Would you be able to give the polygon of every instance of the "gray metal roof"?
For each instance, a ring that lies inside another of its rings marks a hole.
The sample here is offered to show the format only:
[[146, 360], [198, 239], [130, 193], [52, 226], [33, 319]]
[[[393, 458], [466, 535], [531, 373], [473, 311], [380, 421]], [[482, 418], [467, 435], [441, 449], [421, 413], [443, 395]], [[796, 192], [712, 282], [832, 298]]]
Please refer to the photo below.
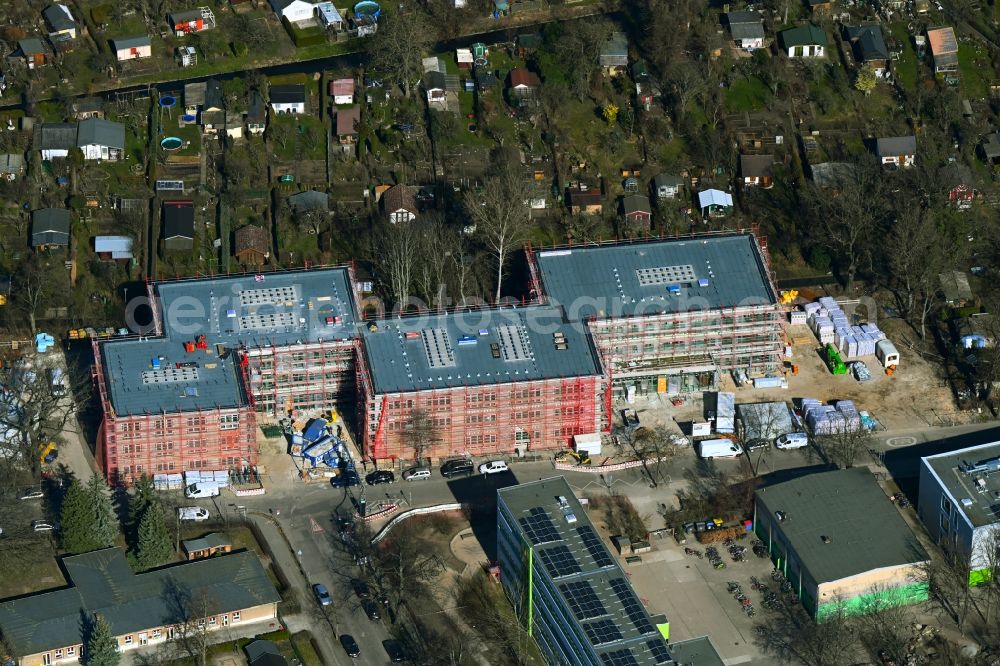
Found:
[[96, 612], [109, 621], [116, 636], [177, 623], [181, 619], [175, 609], [177, 596], [185, 594], [197, 599], [204, 599], [209, 615], [240, 610], [277, 602], [280, 598], [256, 555], [250, 552], [242, 552], [180, 564], [145, 573], [133, 574], [121, 549], [110, 548], [62, 559], [71, 587], [0, 603], [0, 630], [16, 654], [32, 654], [83, 643], [81, 618]]
[[[166, 412], [245, 406], [247, 399], [238, 381], [237, 357], [227, 352], [217, 356], [218, 344], [229, 350], [243, 346], [280, 346], [301, 342], [336, 341], [357, 338], [356, 315], [347, 268], [334, 268], [165, 282], [155, 285], [165, 337], [111, 341], [101, 344], [104, 371], [112, 405], [118, 415]], [[156, 358], [162, 369], [178, 369], [177, 364], [197, 363], [168, 381], [148, 381]], [[183, 343], [195, 340], [205, 334], [208, 351], [185, 352]]]
[[42, 13], [46, 21], [52, 29], [57, 31], [68, 30], [75, 28], [75, 23], [70, 12], [69, 8], [61, 4], [53, 4], [44, 9]]
[[[498, 501], [513, 517], [525, 545], [533, 548], [537, 571], [549, 578], [565, 611], [560, 617], [574, 618], [585, 627], [609, 621], [617, 631], [612, 630], [608, 638], [619, 637], [605, 642], [590, 641], [605, 664], [633, 664], [640, 666], [665, 663], [653, 657], [651, 642], [662, 651], [666, 646], [648, 612], [638, 599], [627, 576], [595, 528], [564, 477], [556, 477], [499, 489]], [[532, 511], [545, 513], [556, 532], [535, 545], [520, 520], [530, 516]], [[593, 600], [595, 594], [600, 607], [594, 606], [582, 621], [573, 609], [575, 601], [583, 597], [571, 587], [581, 591]], [[558, 502], [560, 496], [565, 498], [577, 522], [570, 524], [565, 518]], [[598, 560], [585, 543], [583, 533], [589, 531], [596, 537]], [[608, 655], [624, 650], [631, 653], [632, 661], [624, 654], [619, 655], [622, 661], [609, 661]], [[562, 562], [570, 566], [563, 568], [552, 565], [557, 551]], [[626, 601], [633, 602], [631, 618], [626, 611]]]
[[20, 153], [5, 153], [0, 155], [0, 173], [11, 173], [18, 174], [24, 170], [24, 156]]
[[125, 128], [122, 124], [98, 118], [89, 118], [78, 122], [77, 146], [97, 145], [120, 149], [125, 149]]
[[129, 259], [133, 258], [133, 239], [126, 236], [96, 236], [94, 239], [95, 253], [111, 253], [113, 259]]
[[740, 172], [743, 177], [773, 177], [773, 171], [774, 155], [740, 155]]
[[908, 136], [880, 138], [876, 139], [876, 152], [879, 157], [887, 156], [916, 155], [916, 140], [914, 135]]
[[888, 49], [885, 42], [881, 26], [877, 24], [864, 24], [852, 26], [844, 26], [843, 31], [847, 40], [854, 44], [856, 57], [862, 62], [889, 59]]
[[[590, 315], [607, 316], [631, 316], [743, 305], [774, 304], [776, 298], [755, 241], [748, 233], [728, 236], [666, 240], [599, 246], [581, 246], [536, 252], [544, 292], [554, 304], [562, 306], [570, 320], [578, 321]], [[681, 294], [673, 295], [667, 291], [670, 284], [681, 284]], [[693, 274], [693, 280], [668, 278], [671, 270], [677, 275]], [[656, 273], [661, 269], [669, 269], [661, 276]], [[699, 280], [707, 280], [706, 286], [700, 286]]]
[[182, 545], [185, 551], [190, 552], [209, 549], [228, 545], [232, 546], [231, 541], [226, 535], [214, 532], [199, 538], [182, 541]]
[[116, 50], [128, 48], [136, 48], [144, 46], [148, 46], [152, 43], [149, 35], [137, 35], [135, 36], [131, 36], [116, 38], [111, 40]]
[[725, 663], [707, 635], [702, 637], [671, 643], [669, 647], [670, 654], [678, 666], [725, 666]]
[[[962, 471], [962, 467], [1000, 458], [1000, 442], [991, 442], [958, 450], [922, 458], [921, 464], [929, 468], [950, 496], [956, 511], [964, 515], [975, 528], [1000, 523], [1000, 517], [996, 509], [997, 504], [996, 493], [1000, 491], [1000, 474], [968, 474]], [[975, 479], [982, 479], [984, 483], [982, 492], [977, 491]]]
[[779, 436], [795, 431], [793, 423], [791, 409], [787, 403], [779, 401], [758, 403], [741, 403], [736, 405], [744, 440], [749, 443], [765, 440], [769, 443]]
[[25, 56], [41, 54], [45, 53], [44, 46], [39, 38], [26, 38], [18, 42], [22, 54]]
[[66, 209], [46, 208], [32, 211], [31, 240], [32, 246], [49, 245], [67, 245], [69, 240], [71, 217], [70, 211]]
[[[601, 374], [589, 336], [580, 323], [566, 324], [559, 309], [546, 306], [531, 306], [522, 308], [493, 309], [443, 314], [429, 314], [377, 321], [377, 332], [363, 331], [364, 345], [375, 391], [380, 394], [465, 386], [488, 385], [553, 378], [594, 376]], [[563, 334], [566, 349], [557, 349], [554, 334]], [[500, 354], [495, 354], [492, 345], [497, 345]]]
[[40, 149], [58, 149], [69, 150], [77, 147], [77, 123], [44, 123], [40, 129]]
[[734, 40], [751, 39], [760, 39], [764, 38], [765, 34], [760, 15], [754, 12], [746, 11], [738, 11], [725, 14], [726, 21], [730, 29], [731, 35]]
[[[927, 561], [928, 556], [899, 513], [867, 468], [853, 468], [805, 475], [796, 479], [757, 489], [757, 511], [772, 516], [771, 523], [783, 533], [791, 548], [815, 581], [820, 584], [839, 580], [877, 569]], [[786, 513], [786, 519], [780, 522], [773, 518], [777, 510]]]

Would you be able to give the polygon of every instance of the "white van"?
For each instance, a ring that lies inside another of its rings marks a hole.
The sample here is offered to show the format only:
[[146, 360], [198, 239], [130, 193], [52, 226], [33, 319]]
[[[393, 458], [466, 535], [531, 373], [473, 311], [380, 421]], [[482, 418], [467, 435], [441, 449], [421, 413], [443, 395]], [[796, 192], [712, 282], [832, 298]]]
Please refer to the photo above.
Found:
[[219, 485], [210, 484], [203, 482], [189, 484], [185, 489], [185, 496], [188, 498], [202, 498], [215, 497], [220, 495]]
[[509, 469], [505, 461], [499, 460], [495, 460], [484, 463], [479, 466], [479, 472], [484, 475], [495, 474], [505, 472]]
[[207, 509], [200, 507], [178, 507], [178, 519], [184, 521], [200, 521], [207, 520], [210, 514]]
[[784, 450], [802, 448], [808, 446], [808, 437], [806, 433], [802, 432], [791, 432], [779, 436], [775, 441], [776, 448]]
[[732, 440], [726, 439], [708, 439], [698, 443], [698, 456], [703, 459], [722, 458], [737, 458], [743, 451]]

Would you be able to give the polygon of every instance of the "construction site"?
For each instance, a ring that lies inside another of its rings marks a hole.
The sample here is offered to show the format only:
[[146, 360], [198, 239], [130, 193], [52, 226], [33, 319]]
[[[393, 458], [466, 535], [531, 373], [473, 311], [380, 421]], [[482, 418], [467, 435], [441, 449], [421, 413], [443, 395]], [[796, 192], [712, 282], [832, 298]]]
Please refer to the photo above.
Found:
[[99, 455], [108, 478], [127, 484], [139, 475], [247, 469], [257, 463], [257, 427], [340, 414], [365, 460], [440, 458], [456, 455], [522, 455], [569, 448], [575, 436], [609, 432], [613, 401], [634, 399], [636, 395], [672, 395], [714, 389], [729, 370], [760, 376], [780, 370], [784, 345], [781, 315], [764, 244], [749, 232], [526, 251], [531, 275], [531, 305], [436, 313], [363, 321], [357, 312], [362, 298], [350, 266], [171, 281], [148, 285], [153, 314], [147, 336], [94, 341], [94, 375], [104, 412]]

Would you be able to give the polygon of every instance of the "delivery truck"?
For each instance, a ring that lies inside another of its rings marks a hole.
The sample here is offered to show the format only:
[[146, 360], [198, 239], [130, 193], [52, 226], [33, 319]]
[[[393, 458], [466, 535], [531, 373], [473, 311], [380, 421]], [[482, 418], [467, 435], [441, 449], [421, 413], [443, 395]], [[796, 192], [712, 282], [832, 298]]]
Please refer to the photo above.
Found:
[[733, 458], [737, 457], [742, 453], [740, 448], [734, 441], [727, 439], [709, 439], [698, 442], [698, 456], [703, 459], [722, 458]]

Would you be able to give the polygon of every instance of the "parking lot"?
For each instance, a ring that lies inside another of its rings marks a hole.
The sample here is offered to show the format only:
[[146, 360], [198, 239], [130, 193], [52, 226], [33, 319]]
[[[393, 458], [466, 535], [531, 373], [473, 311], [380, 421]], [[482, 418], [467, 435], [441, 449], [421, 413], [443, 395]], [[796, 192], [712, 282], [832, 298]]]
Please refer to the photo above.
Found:
[[[642, 563], [626, 566], [637, 591], [651, 613], [665, 613], [670, 623], [670, 637], [672, 641], [709, 635], [727, 664], [765, 663], [766, 659], [754, 644], [755, 623], [760, 622], [765, 614], [760, 593], [751, 589], [751, 576], [755, 576], [776, 592], [778, 587], [770, 578], [772, 567], [769, 559], [756, 557], [750, 550], [752, 536], [736, 542], [747, 547], [746, 561], [735, 562], [722, 544], [715, 544], [727, 567], [717, 571], [707, 559], [685, 554], [684, 548], [689, 547], [704, 553], [706, 548], [690, 536], [685, 545], [678, 545], [671, 536], [655, 541], [656, 551], [642, 555]], [[727, 581], [737, 581], [742, 585], [743, 593], [752, 600], [756, 615], [749, 618], [741, 605], [727, 589]]]

